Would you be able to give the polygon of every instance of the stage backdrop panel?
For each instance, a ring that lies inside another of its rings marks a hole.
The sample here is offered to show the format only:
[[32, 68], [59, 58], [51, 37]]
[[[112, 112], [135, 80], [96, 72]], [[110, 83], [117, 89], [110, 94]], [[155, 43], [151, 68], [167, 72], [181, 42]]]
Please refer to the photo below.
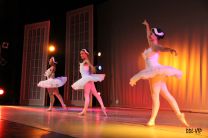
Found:
[[[84, 104], [84, 94], [83, 90], [78, 90], [76, 91], [71, 88], [71, 85], [76, 81], [81, 78], [81, 75], [79, 71], [79, 63], [81, 62], [80, 55], [80, 50], [84, 48], [88, 49], [89, 53], [90, 53], [90, 57], [89, 57], [93, 64], [93, 6], [91, 5], [89, 6], [88, 6], [71, 11], [67, 12], [66, 19], [66, 49], [65, 54], [66, 52], [65, 59], [65, 72], [67, 77], [69, 78], [65, 86], [64, 95], [64, 100], [67, 105], [79, 106], [83, 106]], [[92, 105], [92, 101], [91, 100], [90, 105], [91, 106]]]
[[[103, 52], [103, 57], [104, 71], [107, 75], [105, 81], [103, 82], [104, 94], [104, 102], [110, 106], [137, 108], [151, 108], [151, 98], [149, 84], [148, 80], [140, 80], [134, 88], [129, 85], [129, 80], [132, 76], [145, 67], [144, 61], [141, 55], [145, 48], [148, 48], [145, 29], [144, 25], [141, 24], [145, 18], [149, 21], [152, 27], [160, 27], [166, 34], [165, 39], [160, 42], [164, 46], [176, 49], [178, 53], [178, 56], [174, 56], [169, 53], [161, 53], [160, 60], [161, 64], [172, 66], [183, 71], [183, 76], [181, 80], [174, 78], [167, 78], [167, 84], [168, 88], [171, 93], [176, 99], [179, 105], [182, 110], [191, 111], [208, 112], [208, 84], [207, 86], [208, 75], [208, 9], [207, 11], [208, 2], [204, 0], [193, 1], [187, 0], [168, 0], [170, 1], [160, 0], [155, 1], [149, 0], [132, 0], [127, 2], [118, 0], [110, 0], [99, 4], [96, 8], [96, 21], [97, 26], [95, 39], [99, 50]], [[167, 102], [161, 97], [161, 109], [171, 109]]]
[[24, 34], [23, 56], [22, 61], [22, 70], [21, 83], [20, 100], [20, 104], [23, 105], [33, 105], [44, 106], [45, 104], [45, 89], [43, 88], [37, 87], [37, 83], [42, 80], [45, 80], [46, 78], [44, 75], [45, 71], [47, 68], [47, 57], [48, 53], [47, 49], [49, 42], [50, 21], [46, 21], [42, 22], [25, 25]]

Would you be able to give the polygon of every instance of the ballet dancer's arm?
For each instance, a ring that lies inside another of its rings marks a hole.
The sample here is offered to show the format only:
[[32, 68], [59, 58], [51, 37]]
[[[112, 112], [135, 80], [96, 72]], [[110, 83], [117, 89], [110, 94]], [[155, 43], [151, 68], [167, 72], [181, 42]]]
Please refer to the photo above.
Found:
[[170, 52], [172, 55], [174, 52], [177, 57], [177, 53], [175, 49], [170, 48], [157, 45], [153, 46], [152, 49], [156, 52], [160, 52], [158, 51], [163, 52]]
[[131, 78], [129, 83], [132, 87], [135, 86], [137, 81], [138, 81], [139, 77], [139, 75], [137, 74], [135, 75]]
[[146, 29], [147, 38], [150, 48], [152, 45], [152, 43], [150, 39], [151, 33], [152, 33], [150, 27], [149, 23], [146, 21], [146, 18], [142, 24], [145, 25]]
[[91, 73], [95, 73], [96, 72], [95, 67], [91, 64], [89, 60], [84, 60], [84, 64], [89, 65]]
[[50, 73], [48, 75], [49, 79], [54, 72], [55, 74], [55, 68], [56, 70], [55, 66], [51, 66], [50, 69]]
[[55, 66], [51, 66], [50, 69], [51, 73], [55, 73]]

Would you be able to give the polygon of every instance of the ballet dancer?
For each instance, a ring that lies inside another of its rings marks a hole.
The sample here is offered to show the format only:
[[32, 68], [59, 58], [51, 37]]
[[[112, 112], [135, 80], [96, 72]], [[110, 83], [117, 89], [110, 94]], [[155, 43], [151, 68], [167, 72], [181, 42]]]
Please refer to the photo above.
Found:
[[58, 87], [59, 87], [63, 86], [66, 82], [67, 81], [67, 77], [59, 77], [55, 78], [56, 64], [58, 63], [56, 62], [54, 57], [51, 57], [49, 61], [50, 68], [46, 70], [44, 76], [48, 77], [47, 78], [47, 80], [41, 81], [37, 84], [38, 87], [47, 88], [48, 94], [49, 92], [50, 101], [50, 105], [48, 109], [48, 111], [52, 111], [53, 106], [55, 101], [55, 99], [54, 94], [57, 97], [61, 104], [63, 109], [65, 110], [67, 109], [65, 103], [64, 105], [63, 99], [59, 92]]
[[90, 91], [95, 96], [98, 101], [105, 116], [107, 116], [103, 102], [101, 97], [98, 93], [95, 87], [94, 82], [100, 81], [98, 82], [100, 82], [104, 80], [105, 76], [105, 74], [92, 74], [95, 73], [95, 69], [93, 65], [90, 62], [88, 56], [89, 56], [89, 52], [85, 49], [82, 49], [80, 52], [80, 56], [83, 61], [84, 62], [80, 63], [80, 70], [81, 76], [82, 78], [77, 81], [73, 84], [72, 83], [72, 88], [75, 90], [84, 89], [84, 93], [85, 101], [83, 110], [78, 114], [81, 115], [85, 115], [87, 111], [90, 100]]
[[149, 48], [145, 50], [142, 54], [146, 64], [146, 68], [135, 75], [130, 79], [130, 84], [131, 86], [135, 86], [137, 81], [141, 79], [149, 79], [151, 89], [152, 105], [152, 111], [151, 116], [148, 122], [147, 121], [147, 126], [154, 126], [155, 124], [155, 120], [159, 110], [160, 102], [159, 98], [160, 94], [166, 99], [174, 111], [179, 120], [187, 127], [190, 125], [186, 122], [186, 120], [184, 114], [183, 112], [182, 114], [175, 99], [170, 93], [167, 88], [166, 81], [165, 83], [165, 78], [168, 76], [174, 76], [181, 79], [182, 73], [181, 71], [170, 66], [165, 66], [158, 63], [159, 53], [162, 52], [169, 52], [172, 54], [178, 55], [175, 49], [164, 47], [158, 43], [159, 40], [164, 38], [164, 32], [162, 32], [162, 30], [158, 28], [154, 28], [150, 29], [150, 27], [149, 23], [145, 20], [144, 19], [143, 25], [145, 25], [146, 29], [148, 44], [149, 44]]

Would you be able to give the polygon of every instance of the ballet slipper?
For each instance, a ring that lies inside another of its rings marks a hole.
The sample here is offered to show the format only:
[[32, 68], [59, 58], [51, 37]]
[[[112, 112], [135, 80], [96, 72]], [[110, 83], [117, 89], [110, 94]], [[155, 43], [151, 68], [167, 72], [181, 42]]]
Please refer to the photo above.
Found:
[[67, 110], [67, 108], [65, 104], [61, 106], [63, 107], [62, 108], [65, 110]]
[[50, 107], [46, 110], [49, 112], [52, 111], [52, 107]]
[[186, 120], [185, 117], [184, 113], [179, 114], [181, 115], [177, 115], [177, 116], [184, 126], [185, 125], [187, 127], [189, 127], [189, 125]]
[[101, 108], [105, 116], [107, 117], [106, 108], [104, 107], [102, 108]]
[[86, 114], [86, 111], [84, 110], [81, 112], [77, 114], [81, 116], [82, 116]]
[[151, 120], [149, 120], [146, 124], [146, 126], [151, 126], [149, 127], [155, 126], [155, 121]]

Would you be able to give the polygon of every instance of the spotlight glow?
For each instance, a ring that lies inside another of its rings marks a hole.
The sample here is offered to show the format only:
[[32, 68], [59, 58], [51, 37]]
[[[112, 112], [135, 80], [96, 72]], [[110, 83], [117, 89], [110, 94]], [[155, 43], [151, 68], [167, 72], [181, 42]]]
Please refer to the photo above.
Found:
[[102, 66], [100, 64], [98, 67], [98, 70], [102, 70]]
[[48, 49], [50, 52], [54, 52], [55, 50], [55, 46], [54, 45], [50, 45]]
[[98, 52], [98, 56], [100, 57], [101, 56], [101, 52]]
[[4, 90], [0, 88], [0, 95], [3, 95], [4, 94]]

